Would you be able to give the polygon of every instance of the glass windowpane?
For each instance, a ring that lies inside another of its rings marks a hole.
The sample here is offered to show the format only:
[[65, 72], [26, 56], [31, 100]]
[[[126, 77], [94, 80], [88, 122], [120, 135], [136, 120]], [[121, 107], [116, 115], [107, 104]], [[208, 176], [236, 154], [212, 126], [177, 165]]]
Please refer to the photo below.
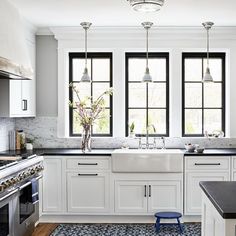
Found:
[[148, 95], [149, 107], [161, 107], [165, 108], [166, 106], [166, 83], [152, 83], [148, 84]]
[[[73, 66], [72, 64], [73, 68], [73, 81], [80, 81], [82, 77], [84, 71], [85, 65], [85, 59], [81, 59], [83, 58], [79, 59], [74, 59], [72, 60]], [[87, 64], [88, 72], [91, 77], [91, 59], [88, 59]]]
[[106, 109], [103, 113], [102, 111], [101, 118], [96, 121], [93, 126], [93, 131], [91, 131], [95, 134], [109, 134], [110, 130], [110, 109]]
[[221, 125], [222, 123], [222, 111], [219, 109], [205, 109], [204, 112], [204, 131], [206, 131], [210, 134], [214, 131], [221, 131], [222, 129]]
[[[166, 134], [166, 110], [164, 109], [150, 109], [148, 112], [148, 124], [150, 125], [154, 125], [154, 126], [156, 130], [156, 134]], [[154, 133], [153, 132], [153, 131], [150, 127], [150, 134]]]
[[185, 134], [190, 135], [198, 134], [202, 134], [202, 110], [200, 109], [186, 109], [185, 112]]
[[166, 81], [166, 59], [156, 58], [150, 58], [149, 61], [149, 65], [150, 73], [153, 79], [153, 81]]
[[146, 107], [146, 84], [144, 83], [129, 83], [129, 107]]
[[129, 109], [129, 126], [133, 121], [135, 125], [135, 133], [138, 134], [146, 134], [146, 110], [144, 109]]
[[[108, 83], [93, 83], [93, 99], [94, 101], [104, 92], [110, 88], [110, 84]], [[105, 106], [108, 107], [110, 106], [110, 97], [108, 96], [103, 97], [105, 98]]]
[[185, 81], [202, 81], [202, 59], [191, 59], [187, 58], [189, 59], [185, 59]]
[[222, 95], [221, 83], [205, 83], [204, 86], [204, 107], [210, 108], [214, 108], [215, 107], [220, 108], [222, 105], [222, 98], [221, 93]]
[[93, 59], [93, 81], [109, 81], [110, 79], [110, 60], [108, 59], [102, 59], [98, 58], [100, 59]]
[[[210, 57], [209, 62], [210, 71], [214, 81], [222, 81], [222, 59], [215, 58], [211, 58]], [[204, 59], [204, 72], [206, 71], [207, 63], [207, 59]]]
[[188, 108], [201, 108], [202, 106], [202, 83], [185, 83], [185, 107]]

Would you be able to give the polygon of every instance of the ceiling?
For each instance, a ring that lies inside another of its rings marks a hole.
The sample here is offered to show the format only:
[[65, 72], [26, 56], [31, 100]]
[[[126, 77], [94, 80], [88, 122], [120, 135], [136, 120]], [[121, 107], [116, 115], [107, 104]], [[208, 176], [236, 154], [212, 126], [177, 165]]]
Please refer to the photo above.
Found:
[[236, 0], [229, 0], [225, 1], [219, 0], [166, 0], [164, 7], [159, 12], [153, 13], [142, 13], [133, 11], [126, 0], [38, 0], [10, 0], [20, 11], [23, 16], [37, 27], [62, 26], [78, 26], [83, 21], [90, 21], [96, 26], [134, 26], [138, 25], [143, 21], [149, 20], [160, 26], [200, 26], [202, 21], [213, 21], [218, 26], [236, 26], [236, 13], [235, 15], [236, 4]]

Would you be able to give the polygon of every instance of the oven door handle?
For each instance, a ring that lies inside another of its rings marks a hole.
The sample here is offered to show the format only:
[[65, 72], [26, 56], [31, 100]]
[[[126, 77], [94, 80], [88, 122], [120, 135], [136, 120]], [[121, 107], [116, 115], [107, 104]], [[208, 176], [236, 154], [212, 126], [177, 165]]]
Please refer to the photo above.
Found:
[[[28, 182], [19, 187], [19, 189], [20, 191], [31, 184], [31, 181], [28, 181]], [[39, 176], [34, 179], [38, 180], [42, 178], [44, 176], [42, 175]]]
[[4, 197], [0, 198], [0, 202], [8, 198], [14, 194], [18, 192], [18, 189], [16, 189], [12, 191], [6, 195]]

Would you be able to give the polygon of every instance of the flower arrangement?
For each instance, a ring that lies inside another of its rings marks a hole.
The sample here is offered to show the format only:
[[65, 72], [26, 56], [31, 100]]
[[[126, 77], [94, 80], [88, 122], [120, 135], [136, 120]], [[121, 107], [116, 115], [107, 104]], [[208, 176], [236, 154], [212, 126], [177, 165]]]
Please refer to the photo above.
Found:
[[104, 92], [94, 100], [93, 100], [91, 96], [89, 96], [82, 100], [80, 96], [79, 91], [73, 84], [74, 83], [70, 83], [70, 85], [69, 85], [72, 89], [76, 96], [78, 101], [77, 102], [71, 101], [69, 101], [69, 106], [72, 107], [76, 107], [75, 112], [77, 112], [78, 118], [80, 122], [80, 124], [83, 128], [82, 145], [82, 150], [83, 152], [87, 151], [91, 151], [91, 128], [93, 124], [94, 124], [96, 120], [103, 118], [102, 114], [105, 109], [105, 96], [111, 96], [113, 93], [113, 88], [110, 88]]

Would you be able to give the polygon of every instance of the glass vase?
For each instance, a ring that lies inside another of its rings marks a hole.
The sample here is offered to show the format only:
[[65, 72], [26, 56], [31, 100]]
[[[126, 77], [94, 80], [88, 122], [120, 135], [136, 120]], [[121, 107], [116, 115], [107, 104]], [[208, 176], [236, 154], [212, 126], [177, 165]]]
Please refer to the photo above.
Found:
[[81, 148], [83, 153], [87, 152], [91, 152], [92, 148], [91, 147], [91, 126], [89, 125], [85, 127], [83, 127], [82, 140]]

